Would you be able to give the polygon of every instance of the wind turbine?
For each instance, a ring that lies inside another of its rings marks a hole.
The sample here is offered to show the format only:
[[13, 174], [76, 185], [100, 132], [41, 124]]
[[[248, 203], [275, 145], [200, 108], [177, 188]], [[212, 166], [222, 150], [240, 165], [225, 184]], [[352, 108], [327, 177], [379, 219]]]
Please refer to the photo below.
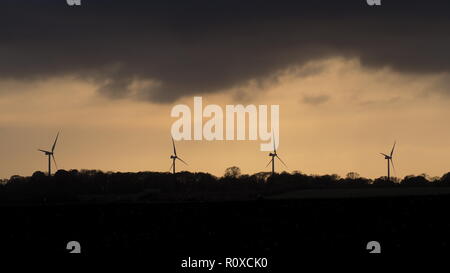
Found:
[[272, 175], [274, 175], [275, 171], [275, 158], [278, 158], [282, 164], [286, 167], [288, 166], [283, 162], [283, 161], [277, 154], [275, 144], [275, 138], [273, 134], [273, 138], [274, 148], [273, 152], [269, 153], [269, 156], [272, 157], [268, 164], [266, 165], [266, 169], [268, 165], [269, 166], [270, 163], [272, 163]]
[[172, 169], [174, 175], [176, 172], [176, 162], [177, 158], [179, 160], [186, 165], [189, 165], [186, 162], [179, 157], [177, 156], [176, 149], [173, 137], [172, 136], [173, 152], [174, 154], [169, 157], [173, 160], [171, 161], [173, 161], [171, 166], [169, 170]]
[[37, 150], [43, 152], [47, 157], [48, 155], [48, 175], [51, 176], [51, 159], [52, 157], [55, 164], [56, 170], [57, 168], [57, 164], [54, 156], [54, 152], [57, 141], [59, 136], [59, 132], [58, 132], [52, 147], [51, 150], [52, 151], [48, 151], [39, 149]]
[[387, 166], [388, 171], [387, 180], [390, 181], [390, 164], [392, 164], [392, 166], [395, 172], [395, 168], [393, 160], [393, 155], [396, 144], [396, 142], [395, 141], [391, 151], [390, 155], [389, 155], [383, 153], [379, 153], [384, 156], [387, 161]]

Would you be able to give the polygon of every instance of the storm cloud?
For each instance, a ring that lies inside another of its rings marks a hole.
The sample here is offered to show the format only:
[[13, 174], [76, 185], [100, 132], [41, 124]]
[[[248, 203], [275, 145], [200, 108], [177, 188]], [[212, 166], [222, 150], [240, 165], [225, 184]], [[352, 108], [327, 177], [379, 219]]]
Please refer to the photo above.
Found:
[[309, 104], [314, 106], [322, 104], [330, 100], [330, 97], [326, 95], [320, 95], [314, 96], [308, 95], [304, 95], [302, 99], [302, 102], [306, 104]]
[[3, 2], [0, 11], [0, 79], [32, 80], [71, 75], [96, 84], [100, 93], [113, 98], [133, 96], [155, 102], [168, 103], [187, 95], [217, 92], [245, 85], [250, 81], [263, 81], [284, 70], [294, 67], [299, 67], [310, 61], [336, 56], [359, 58], [363, 66], [369, 68], [382, 68], [387, 67], [402, 73], [432, 74], [450, 72], [450, 15], [450, 3], [446, 1], [382, 1], [382, 7], [368, 6], [365, 0], [327, 1], [231, 1], [166, 1], [160, 0], [154, 1], [82, 0], [82, 7], [69, 7], [64, 0], [8, 0]]

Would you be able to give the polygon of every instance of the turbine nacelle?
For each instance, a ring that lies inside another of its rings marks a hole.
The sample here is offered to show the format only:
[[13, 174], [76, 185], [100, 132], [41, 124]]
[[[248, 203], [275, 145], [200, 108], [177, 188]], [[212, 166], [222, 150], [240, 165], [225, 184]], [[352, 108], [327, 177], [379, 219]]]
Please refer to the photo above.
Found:
[[39, 149], [38, 151], [40, 151], [44, 153], [44, 154], [48, 156], [49, 155], [53, 155], [53, 152], [51, 152]]

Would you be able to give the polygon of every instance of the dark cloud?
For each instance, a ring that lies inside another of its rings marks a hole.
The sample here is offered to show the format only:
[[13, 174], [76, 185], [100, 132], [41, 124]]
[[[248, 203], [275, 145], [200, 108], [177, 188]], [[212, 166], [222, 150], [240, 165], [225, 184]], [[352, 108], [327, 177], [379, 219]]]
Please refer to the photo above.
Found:
[[[432, 73], [450, 71], [450, 39], [448, 33], [450, 26], [450, 3], [446, 1], [382, 1], [382, 7], [369, 7], [364, 0], [329, 1], [263, 1], [259, 0], [233, 1], [158, 0], [154, 1], [82, 0], [82, 7], [68, 7], [64, 0], [4, 0], [0, 10], [0, 78], [33, 79], [67, 75], [74, 75], [98, 84], [101, 93], [114, 98], [121, 98], [131, 95], [157, 102], [169, 102], [186, 95], [214, 92], [243, 85], [250, 81], [263, 81], [282, 70], [302, 65], [309, 61], [332, 56], [359, 57], [364, 66], [376, 68], [387, 66], [404, 73]], [[150, 81], [156, 84], [136, 89], [131, 88], [133, 81]]]
[[315, 106], [322, 104], [330, 100], [330, 97], [326, 95], [304, 95], [302, 99], [302, 102], [306, 104], [309, 104]]

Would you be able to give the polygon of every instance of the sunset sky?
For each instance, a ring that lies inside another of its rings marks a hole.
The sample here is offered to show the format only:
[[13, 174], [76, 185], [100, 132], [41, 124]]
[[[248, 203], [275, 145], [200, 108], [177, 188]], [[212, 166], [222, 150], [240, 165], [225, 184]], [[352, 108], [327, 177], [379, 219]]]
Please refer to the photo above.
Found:
[[[228, 104], [280, 105], [280, 144], [278, 152], [289, 168], [277, 164], [276, 171], [299, 171], [309, 174], [345, 174], [352, 171], [371, 178], [386, 176], [386, 161], [379, 153], [388, 153], [396, 139], [397, 148], [394, 158], [397, 176], [426, 173], [432, 176], [440, 176], [450, 170], [450, 49], [450, 3], [443, 1], [384, 1], [380, 7], [369, 7], [365, 1], [244, 1], [148, 1], [84, 0], [81, 7], [70, 7], [63, 1], [17, 1], [5, 0], [0, 11], [0, 178], [8, 178], [12, 175], [31, 175], [35, 170], [47, 171], [47, 159], [38, 149], [50, 149], [56, 133], [62, 132], [54, 154], [60, 169], [99, 169], [105, 171], [170, 171], [172, 147], [170, 129], [175, 119], [170, 116], [171, 108], [180, 103], [193, 107], [193, 96], [203, 96], [203, 104], [218, 104], [224, 108]], [[254, 141], [180, 141], [176, 143], [179, 154], [190, 166], [177, 165], [179, 170], [200, 171], [221, 175], [228, 166], [239, 166], [244, 174], [270, 170], [268, 153], [259, 150], [260, 140]]]

